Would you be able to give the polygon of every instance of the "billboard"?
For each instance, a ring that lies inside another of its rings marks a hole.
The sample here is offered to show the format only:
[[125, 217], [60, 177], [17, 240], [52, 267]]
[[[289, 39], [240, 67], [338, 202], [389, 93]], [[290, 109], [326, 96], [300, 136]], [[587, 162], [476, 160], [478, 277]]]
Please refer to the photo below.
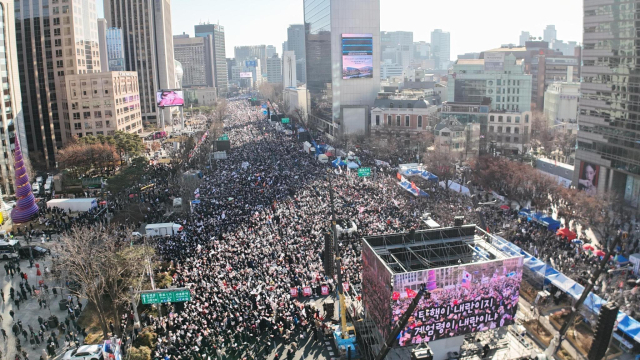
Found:
[[240, 78], [252, 78], [252, 72], [240, 72]]
[[257, 61], [255, 60], [249, 60], [245, 61], [245, 67], [257, 67]]
[[504, 58], [505, 56], [504, 52], [488, 52], [484, 54], [484, 71], [504, 71]]
[[593, 196], [597, 194], [597, 190], [599, 174], [600, 166], [592, 163], [581, 161], [579, 177], [578, 184], [578, 189], [585, 192], [589, 195]]
[[184, 106], [184, 98], [182, 90], [159, 90], [157, 93], [157, 107], [163, 107]]
[[398, 274], [394, 275], [393, 291], [391, 298], [392, 321], [390, 325], [394, 327], [415, 296], [421, 284], [426, 283], [431, 296], [424, 296], [420, 301], [415, 311], [395, 342], [395, 346], [406, 346], [473, 333], [510, 325], [514, 323], [519, 296], [520, 283], [522, 279], [523, 257], [499, 260]]
[[390, 333], [391, 313], [389, 310], [389, 299], [391, 296], [391, 273], [377, 256], [368, 243], [363, 242], [363, 249], [362, 251], [363, 263], [362, 294], [362, 301], [368, 315], [372, 318], [378, 329], [380, 329], [384, 338]]
[[364, 78], [373, 78], [373, 39], [372, 34], [342, 34], [342, 45], [343, 79]]

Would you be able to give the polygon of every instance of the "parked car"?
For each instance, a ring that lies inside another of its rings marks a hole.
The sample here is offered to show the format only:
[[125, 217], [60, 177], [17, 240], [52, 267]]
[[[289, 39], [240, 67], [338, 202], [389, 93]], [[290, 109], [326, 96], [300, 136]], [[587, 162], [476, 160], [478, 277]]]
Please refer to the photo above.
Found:
[[[50, 250], [40, 246], [34, 245], [27, 245], [29, 246], [24, 246], [19, 249], [18, 253], [21, 259], [29, 259], [32, 253], [34, 259], [36, 259], [44, 257], [49, 254], [50, 254]], [[30, 251], [31, 248], [31, 253]]]
[[73, 350], [71, 350], [65, 353], [62, 360], [104, 360], [103, 347], [99, 345], [85, 345]]

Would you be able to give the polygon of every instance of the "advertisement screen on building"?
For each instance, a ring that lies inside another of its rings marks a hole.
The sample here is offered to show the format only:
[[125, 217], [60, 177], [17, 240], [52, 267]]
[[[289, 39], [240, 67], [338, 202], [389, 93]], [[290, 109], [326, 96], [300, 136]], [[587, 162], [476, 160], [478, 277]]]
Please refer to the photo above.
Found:
[[252, 72], [240, 72], [240, 78], [252, 78]]
[[590, 163], [582, 161], [580, 167], [580, 176], [578, 182], [578, 189], [585, 192], [589, 195], [593, 196], [597, 194], [597, 190], [600, 167], [601, 166]]
[[362, 301], [367, 312], [381, 332], [385, 339], [390, 331], [391, 315], [389, 307], [389, 299], [391, 296], [391, 273], [377, 256], [368, 243], [364, 242], [362, 254], [363, 258]]
[[157, 107], [163, 107], [184, 106], [184, 98], [182, 90], [161, 90], [157, 92]]
[[478, 332], [510, 325], [514, 323], [519, 296], [519, 290], [522, 277], [523, 257], [504, 260], [497, 260], [480, 263], [433, 269], [416, 272], [399, 274], [394, 275], [393, 293], [391, 299], [392, 318], [391, 327], [396, 324], [415, 296], [421, 284], [426, 283], [429, 295], [422, 298], [412, 316], [396, 341], [395, 346], [406, 346]]
[[255, 60], [249, 60], [245, 61], [245, 67], [257, 67], [257, 61]]
[[504, 71], [504, 52], [488, 52], [484, 54], [484, 71]]
[[342, 34], [342, 51], [343, 73], [343, 79], [364, 78], [373, 78], [373, 39], [372, 34]]

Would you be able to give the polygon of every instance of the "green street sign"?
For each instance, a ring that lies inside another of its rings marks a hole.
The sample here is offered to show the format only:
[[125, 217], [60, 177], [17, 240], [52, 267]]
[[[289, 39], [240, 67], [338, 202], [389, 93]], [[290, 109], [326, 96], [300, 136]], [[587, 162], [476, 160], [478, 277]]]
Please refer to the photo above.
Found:
[[371, 169], [369, 168], [359, 168], [358, 171], [358, 176], [361, 177], [366, 177], [371, 175]]
[[228, 135], [227, 134], [223, 134], [222, 136], [218, 138], [218, 141], [228, 141], [229, 139]]
[[190, 290], [182, 288], [180, 289], [154, 290], [140, 293], [141, 299], [142, 304], [150, 304], [165, 303], [169, 302], [173, 303], [178, 302], [185, 302], [191, 300], [191, 295]]
[[282, 123], [285, 124], [290, 123], [290, 119], [288, 118], [282, 118]]

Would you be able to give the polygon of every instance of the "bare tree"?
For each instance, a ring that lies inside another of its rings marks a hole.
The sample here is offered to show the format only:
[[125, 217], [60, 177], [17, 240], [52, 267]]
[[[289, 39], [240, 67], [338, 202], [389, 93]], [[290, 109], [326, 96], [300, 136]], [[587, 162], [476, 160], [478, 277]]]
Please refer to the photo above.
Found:
[[130, 245], [130, 232], [118, 233], [112, 228], [90, 230], [75, 228], [62, 236], [58, 244], [54, 245], [59, 256], [54, 264], [56, 272], [62, 278], [75, 281], [80, 285], [80, 289], [74, 293], [80, 297], [85, 298], [95, 307], [104, 338], [108, 338], [108, 315], [111, 314], [118, 336], [120, 331], [120, 309], [122, 305], [129, 297], [128, 291], [129, 287], [141, 288], [148, 258], [152, 256], [154, 250], [143, 245]]
[[228, 104], [226, 100], [227, 99], [219, 99], [216, 104], [214, 111], [214, 121], [218, 121], [222, 122], [224, 119], [228, 114]]
[[544, 148], [545, 152], [549, 153], [552, 151], [553, 141], [553, 135], [548, 125], [546, 117], [540, 112], [536, 112], [532, 114], [531, 134], [530, 141], [531, 147], [535, 149], [539, 147]]

